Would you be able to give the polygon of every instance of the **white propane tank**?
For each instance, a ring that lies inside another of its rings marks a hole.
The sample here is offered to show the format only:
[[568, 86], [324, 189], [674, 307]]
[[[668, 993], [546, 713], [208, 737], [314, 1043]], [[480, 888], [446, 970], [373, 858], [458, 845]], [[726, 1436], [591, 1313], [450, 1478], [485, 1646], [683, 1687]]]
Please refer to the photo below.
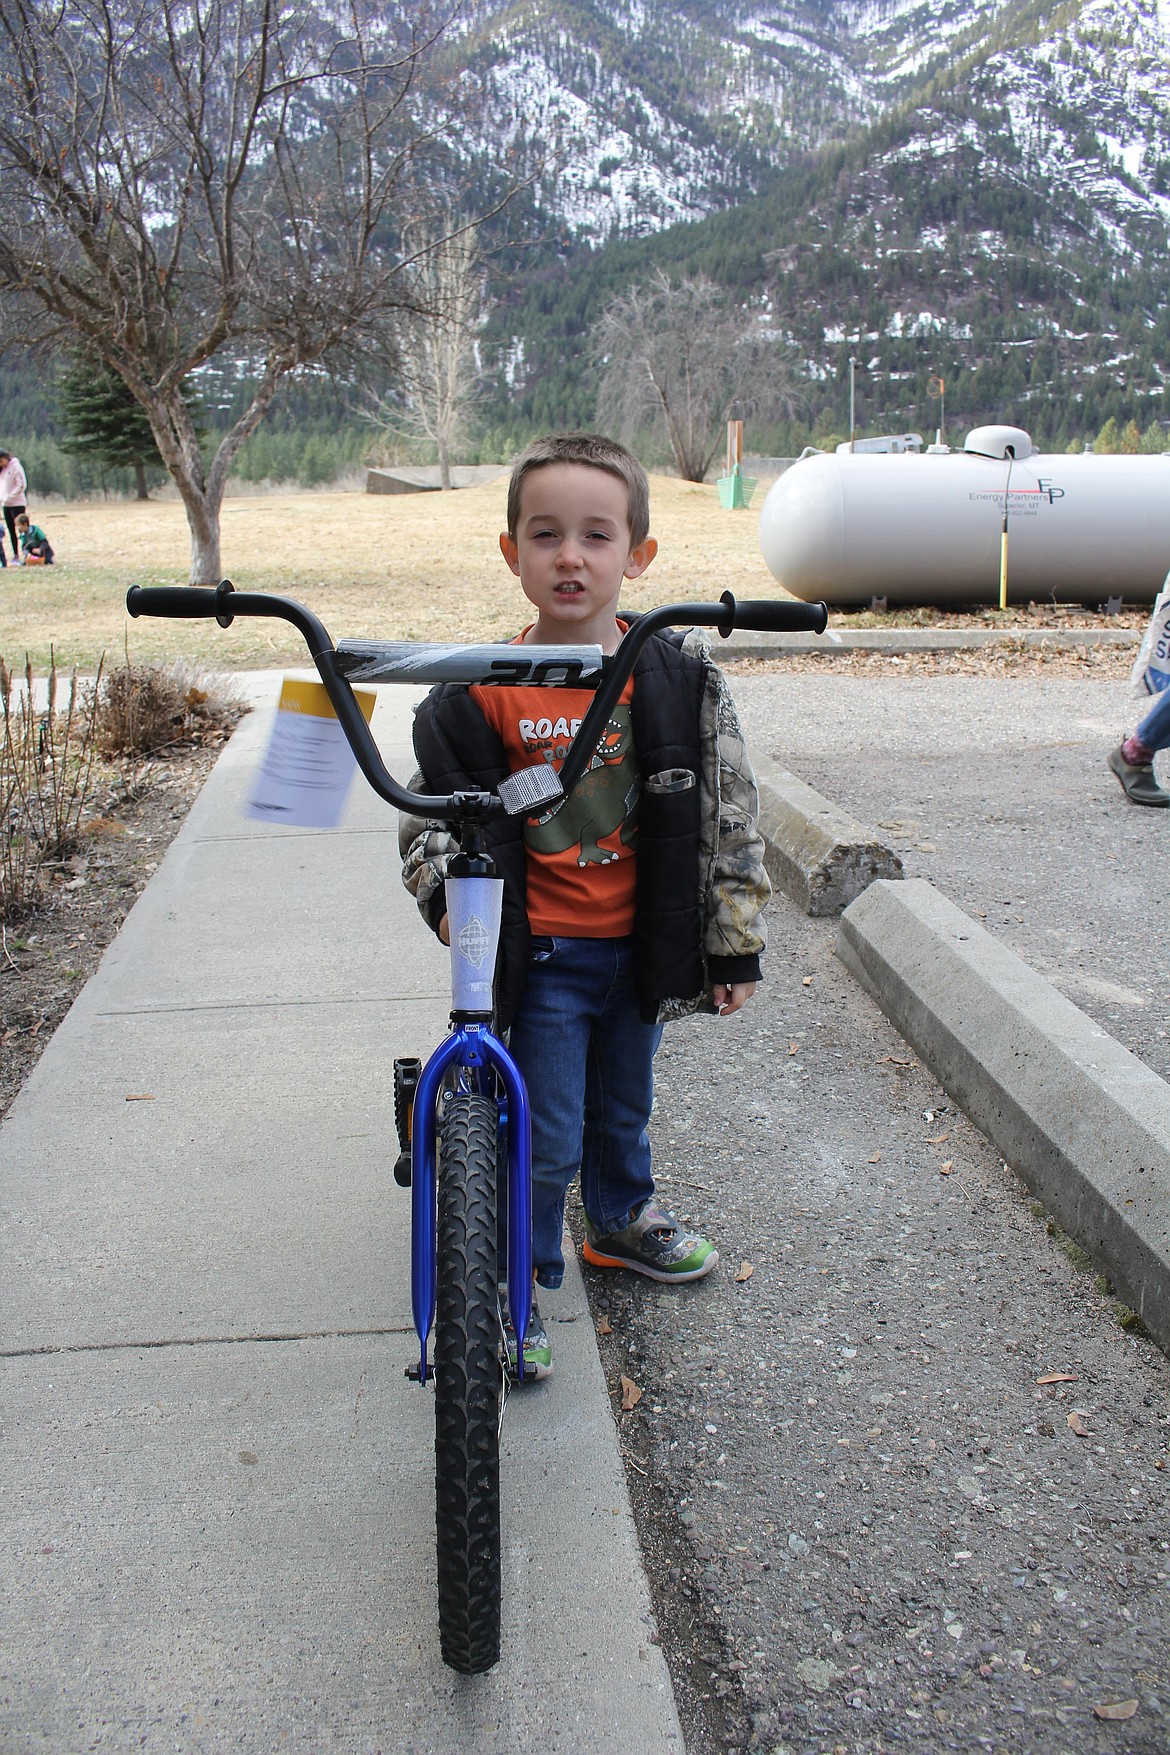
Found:
[[801, 459], [773, 484], [760, 511], [759, 538], [764, 560], [781, 585], [800, 600], [855, 606], [883, 596], [888, 603], [933, 605], [999, 603], [1002, 531], [1006, 505], [1008, 540], [1007, 584], [1010, 603], [1038, 599], [1099, 605], [1112, 597], [1152, 602], [1170, 570], [1170, 455], [1039, 455], [1022, 429], [998, 425], [972, 430], [961, 454], [815, 454]]

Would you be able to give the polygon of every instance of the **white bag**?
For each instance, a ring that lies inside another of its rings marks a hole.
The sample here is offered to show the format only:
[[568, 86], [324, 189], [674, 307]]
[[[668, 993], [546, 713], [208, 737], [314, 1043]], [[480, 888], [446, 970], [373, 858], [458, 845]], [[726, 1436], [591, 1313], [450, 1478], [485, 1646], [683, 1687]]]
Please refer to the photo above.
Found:
[[1157, 598], [1131, 674], [1130, 685], [1131, 693], [1139, 697], [1157, 694], [1170, 686], [1170, 574]]

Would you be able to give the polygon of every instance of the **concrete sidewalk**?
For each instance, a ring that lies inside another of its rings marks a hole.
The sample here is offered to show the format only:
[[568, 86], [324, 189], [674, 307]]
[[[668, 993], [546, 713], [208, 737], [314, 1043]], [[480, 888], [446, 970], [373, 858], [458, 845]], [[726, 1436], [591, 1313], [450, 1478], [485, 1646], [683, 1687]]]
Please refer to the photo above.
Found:
[[[504, 1430], [505, 1630], [503, 1661], [489, 1677], [457, 1679], [440, 1663], [435, 1622], [432, 1397], [402, 1375], [416, 1351], [408, 1295], [408, 1195], [393, 1183], [392, 1055], [427, 1052], [446, 1024], [446, 966], [398, 882], [395, 817], [358, 783], [342, 830], [311, 834], [250, 823], [238, 813], [266, 730], [259, 712], [234, 736], [163, 864], [42, 1058], [0, 1132], [6, 1587], [1, 1612], [0, 1746], [12, 1755], [91, 1749], [417, 1752], [682, 1751], [669, 1676], [654, 1634], [611, 1413], [578, 1273], [541, 1307], [553, 1330], [557, 1377], [510, 1404]], [[392, 769], [409, 774], [409, 703], [386, 690], [375, 728]]]

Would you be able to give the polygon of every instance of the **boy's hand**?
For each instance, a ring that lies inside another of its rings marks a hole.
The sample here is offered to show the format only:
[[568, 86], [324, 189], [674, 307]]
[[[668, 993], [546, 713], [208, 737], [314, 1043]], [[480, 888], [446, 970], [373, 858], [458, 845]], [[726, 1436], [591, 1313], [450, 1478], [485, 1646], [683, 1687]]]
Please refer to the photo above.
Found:
[[756, 983], [737, 983], [729, 985], [717, 984], [713, 987], [713, 997], [716, 1009], [723, 1016], [729, 1016], [739, 1011], [753, 995], [756, 989]]
[[449, 916], [445, 914], [440, 921], [438, 929], [438, 936], [443, 944], [450, 946], [450, 937]]

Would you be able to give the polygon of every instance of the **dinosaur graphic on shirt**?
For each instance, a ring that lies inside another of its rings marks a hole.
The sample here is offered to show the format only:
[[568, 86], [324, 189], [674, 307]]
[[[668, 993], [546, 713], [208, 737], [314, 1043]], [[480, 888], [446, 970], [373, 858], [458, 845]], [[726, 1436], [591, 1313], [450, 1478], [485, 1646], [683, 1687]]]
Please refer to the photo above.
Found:
[[627, 704], [615, 707], [589, 766], [568, 799], [562, 799], [544, 813], [527, 821], [524, 832], [526, 844], [536, 852], [546, 854], [564, 851], [577, 844], [579, 866], [614, 863], [620, 855], [616, 850], [603, 848], [599, 843], [620, 829], [622, 844], [632, 846], [636, 836], [636, 819], [639, 787], [630, 708]]

